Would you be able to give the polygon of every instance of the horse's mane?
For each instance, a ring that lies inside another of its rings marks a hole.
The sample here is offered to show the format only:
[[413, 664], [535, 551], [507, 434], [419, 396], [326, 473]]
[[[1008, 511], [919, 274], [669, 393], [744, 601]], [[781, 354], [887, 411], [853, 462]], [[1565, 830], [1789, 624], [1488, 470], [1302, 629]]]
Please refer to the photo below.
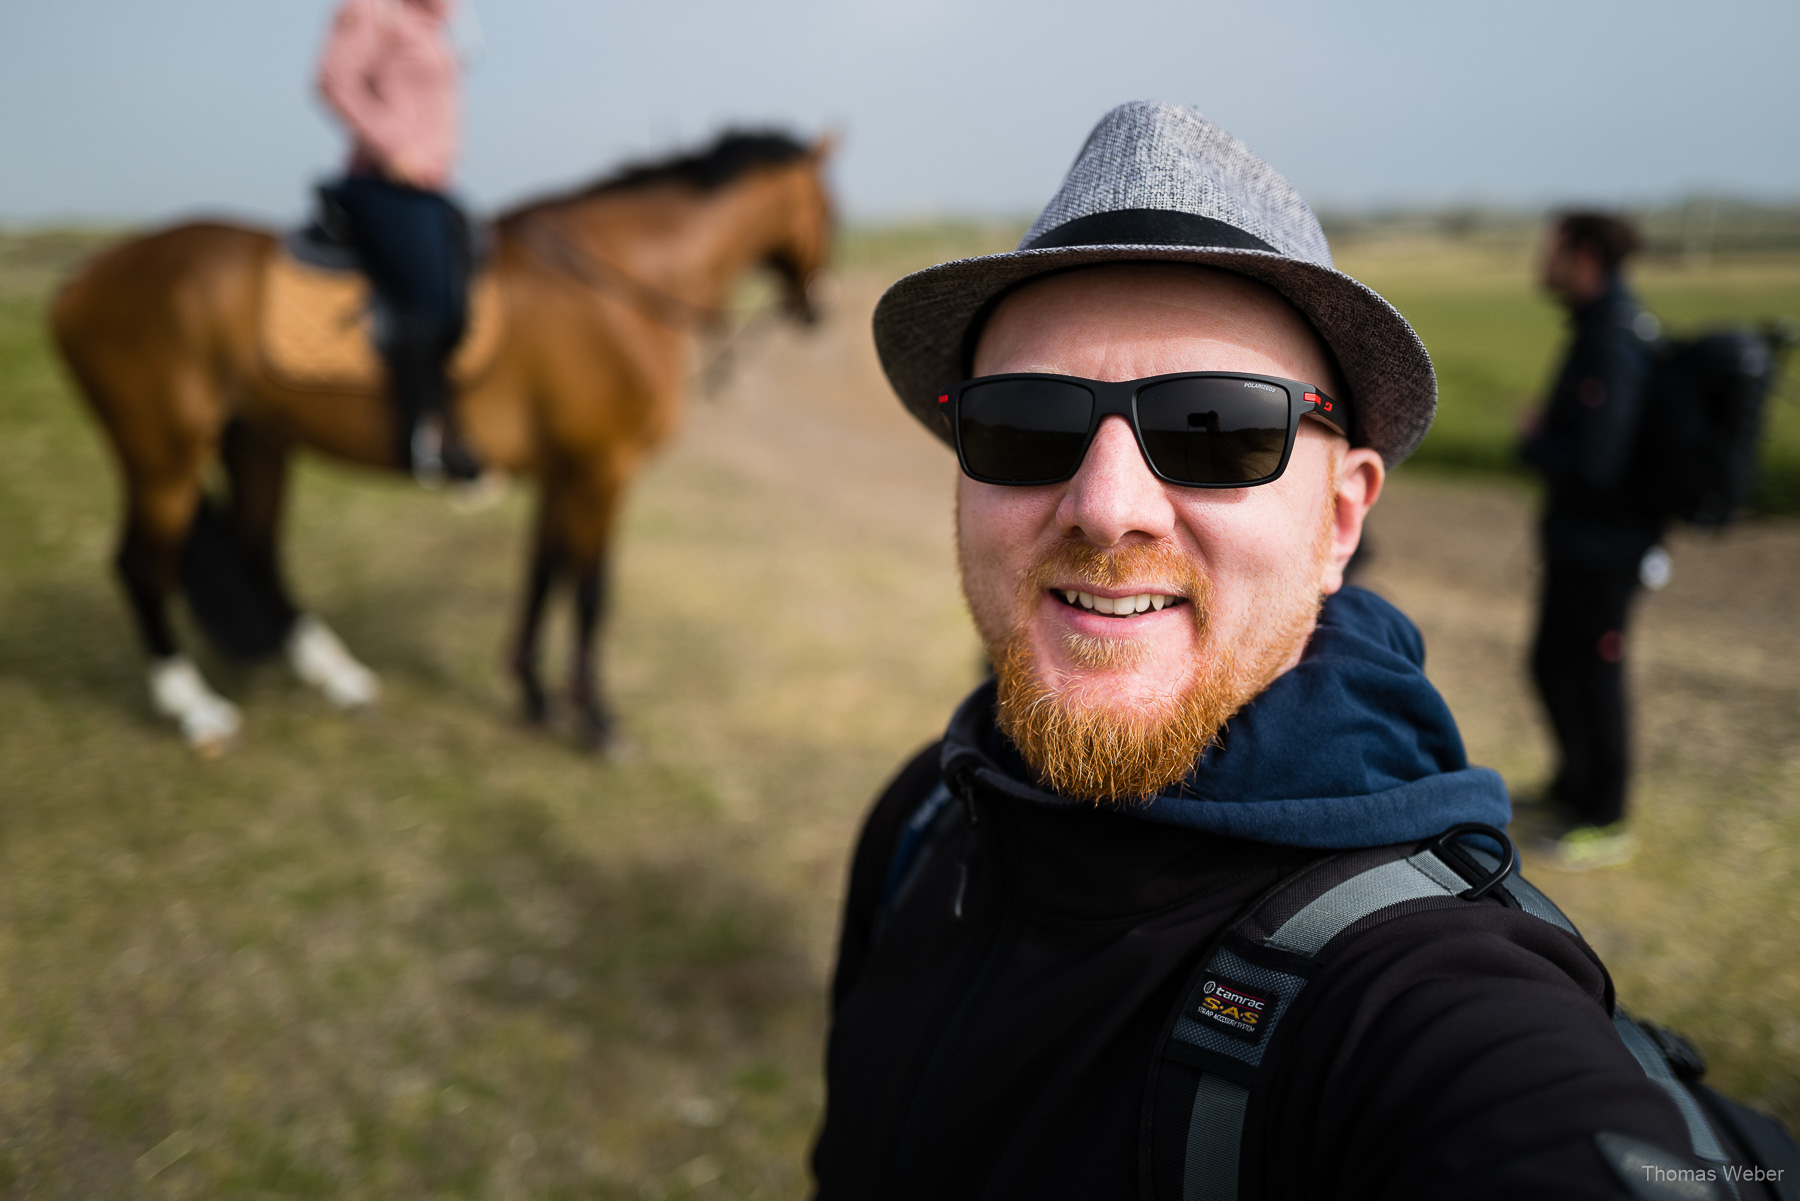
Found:
[[629, 164], [591, 184], [554, 196], [527, 202], [501, 217], [504, 221], [540, 208], [616, 193], [636, 191], [663, 185], [687, 186], [702, 191], [715, 191], [756, 168], [782, 165], [809, 155], [809, 147], [786, 132], [770, 129], [728, 129], [706, 148], [663, 159]]

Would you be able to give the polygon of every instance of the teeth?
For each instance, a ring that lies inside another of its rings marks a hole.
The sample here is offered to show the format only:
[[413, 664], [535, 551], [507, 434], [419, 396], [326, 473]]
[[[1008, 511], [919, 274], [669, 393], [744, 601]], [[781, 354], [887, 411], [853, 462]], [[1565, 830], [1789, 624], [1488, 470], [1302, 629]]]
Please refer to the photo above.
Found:
[[1073, 590], [1061, 590], [1067, 602], [1098, 613], [1121, 616], [1128, 616], [1153, 610], [1159, 611], [1176, 602], [1178, 598], [1170, 595], [1147, 593], [1115, 598], [1110, 598]]

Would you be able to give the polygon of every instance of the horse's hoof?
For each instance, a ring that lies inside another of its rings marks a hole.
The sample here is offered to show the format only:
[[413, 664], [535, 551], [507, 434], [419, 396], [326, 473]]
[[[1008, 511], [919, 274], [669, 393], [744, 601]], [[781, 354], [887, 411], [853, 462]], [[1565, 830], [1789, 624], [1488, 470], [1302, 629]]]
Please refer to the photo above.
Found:
[[190, 748], [196, 759], [205, 762], [215, 761], [224, 758], [235, 742], [235, 733], [198, 738], [188, 737]]
[[298, 618], [289, 636], [287, 649], [290, 662], [296, 673], [304, 682], [319, 689], [333, 706], [344, 710], [365, 708], [373, 704], [380, 696], [380, 684], [376, 675], [354, 658], [334, 632], [314, 616], [306, 614]]
[[629, 739], [612, 719], [595, 720], [591, 719], [582, 722], [578, 735], [579, 744], [583, 750], [611, 761], [618, 761], [629, 757], [631, 750]]
[[153, 705], [160, 714], [176, 719], [185, 741], [199, 758], [214, 759], [224, 754], [241, 729], [242, 719], [238, 708], [210, 688], [192, 663], [183, 656], [174, 656], [152, 663], [149, 676]]
[[236, 706], [220, 698], [214, 697], [216, 703], [193, 707], [181, 716], [180, 723], [184, 738], [199, 758], [209, 760], [223, 756], [233, 743], [241, 730], [242, 722], [240, 713]]

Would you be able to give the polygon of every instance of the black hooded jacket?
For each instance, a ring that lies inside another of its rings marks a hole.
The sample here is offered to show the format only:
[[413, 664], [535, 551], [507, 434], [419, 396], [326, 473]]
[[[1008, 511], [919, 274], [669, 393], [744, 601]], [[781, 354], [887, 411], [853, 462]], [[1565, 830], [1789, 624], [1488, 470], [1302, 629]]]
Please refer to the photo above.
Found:
[[[1302, 666], [1286, 674], [1227, 729], [1223, 755], [1210, 754], [1172, 794], [1147, 807], [1093, 806], [1043, 791], [994, 724], [991, 681], [964, 703], [944, 737], [901, 771], [870, 814], [855, 853], [833, 994], [825, 1121], [813, 1155], [820, 1196], [828, 1201], [916, 1198], [1136, 1198], [1146, 1079], [1163, 1027], [1199, 957], [1241, 911], [1276, 882], [1333, 848], [1401, 841], [1396, 832], [1492, 818], [1492, 784], [1464, 762], [1453, 724], [1421, 729], [1443, 705], [1423, 675], [1416, 629], [1373, 595], [1349, 589], [1330, 601]], [[1612, 1033], [1610, 980], [1584, 942], [1516, 909], [1485, 901], [1398, 917], [1352, 938], [1270, 1042], [1274, 1085], [1251, 1101], [1244, 1130], [1241, 1195], [1273, 1198], [1628, 1197], [1595, 1148], [1595, 1132], [1611, 1130], [1678, 1152], [1688, 1144], [1682, 1118]], [[893, 852], [908, 821], [941, 779], [959, 796], [905, 892], [880, 909]], [[1289, 842], [1257, 839], [1259, 811]], [[1294, 830], [1311, 831], [1310, 846], [1292, 845]]]
[[1634, 567], [1645, 551], [1661, 537], [1664, 523], [1633, 500], [1630, 473], [1654, 366], [1657, 324], [1616, 273], [1601, 296], [1569, 314], [1571, 341], [1537, 430], [1521, 447], [1521, 458], [1544, 478], [1547, 494], [1542, 530], [1545, 552], [1550, 558], [1573, 559], [1595, 565]]

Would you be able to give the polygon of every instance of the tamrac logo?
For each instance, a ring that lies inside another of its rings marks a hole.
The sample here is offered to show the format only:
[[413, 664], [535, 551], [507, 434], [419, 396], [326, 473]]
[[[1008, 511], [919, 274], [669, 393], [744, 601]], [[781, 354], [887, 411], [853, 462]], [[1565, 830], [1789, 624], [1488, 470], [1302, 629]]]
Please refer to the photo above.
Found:
[[1236, 1037], [1255, 1042], [1260, 1040], [1265, 1025], [1278, 999], [1276, 994], [1252, 989], [1219, 976], [1208, 976], [1202, 986], [1200, 999], [1194, 1010], [1194, 1016], [1203, 1023], [1213, 1025]]

